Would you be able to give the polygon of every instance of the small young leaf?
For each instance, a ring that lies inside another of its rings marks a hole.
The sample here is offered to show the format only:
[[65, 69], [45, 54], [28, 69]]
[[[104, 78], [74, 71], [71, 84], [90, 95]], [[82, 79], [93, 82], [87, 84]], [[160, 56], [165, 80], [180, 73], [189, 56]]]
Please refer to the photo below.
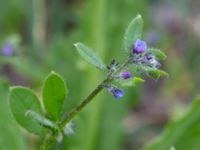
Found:
[[132, 84], [136, 84], [145, 82], [146, 81], [139, 77], [134, 77], [132, 82], [134, 83]]
[[161, 70], [147, 66], [140, 65], [139, 68], [141, 70], [142, 70], [150, 75], [150, 77], [154, 78], [152, 79], [157, 79], [161, 77], [162, 76], [168, 76], [168, 73], [162, 70]]
[[32, 118], [27, 118], [26, 115], [25, 115], [28, 110], [32, 110], [38, 113], [39, 114], [43, 113], [42, 112], [39, 101], [37, 97], [30, 89], [24, 87], [20, 87], [18, 86], [16, 87], [12, 87], [10, 93], [9, 99], [12, 112], [16, 120], [19, 124], [30, 132], [37, 134], [41, 134], [43, 129], [42, 126], [39, 125], [37, 121]]
[[154, 70], [149, 71], [149, 75], [154, 79], [157, 79], [161, 77], [162, 76], [168, 76], [168, 72], [167, 74], [166, 72], [161, 70], [156, 69]]
[[166, 59], [167, 55], [166, 57], [165, 53], [158, 49], [154, 48], [148, 48], [148, 52], [149, 52], [156, 56], [157, 59], [162, 60]]
[[127, 28], [124, 35], [124, 47], [125, 51], [129, 52], [133, 47], [134, 44], [137, 39], [141, 39], [143, 27], [143, 21], [141, 15], [137, 15], [130, 23]]
[[99, 69], [103, 70], [104, 69], [106, 68], [105, 65], [100, 57], [91, 49], [85, 45], [79, 42], [79, 43], [74, 44], [74, 45], [76, 48], [76, 49], [81, 56], [89, 63], [93, 65]]
[[43, 98], [43, 102], [46, 110], [47, 112], [54, 121], [58, 121], [59, 120], [61, 116], [61, 112], [63, 107], [63, 104], [67, 95], [68, 95], [68, 91], [64, 81], [60, 75], [54, 72], [51, 72], [47, 77], [44, 83], [42, 94]]
[[48, 128], [55, 129], [57, 128], [56, 124], [43, 116], [31, 110], [28, 110], [25, 115], [27, 116], [27, 119], [32, 118], [37, 121], [37, 122], [43, 126]]
[[146, 81], [139, 77], [133, 77], [133, 78], [125, 80], [118, 80], [118, 82], [121, 86], [125, 87], [129, 87], [137, 85], [137, 84], [145, 82]]

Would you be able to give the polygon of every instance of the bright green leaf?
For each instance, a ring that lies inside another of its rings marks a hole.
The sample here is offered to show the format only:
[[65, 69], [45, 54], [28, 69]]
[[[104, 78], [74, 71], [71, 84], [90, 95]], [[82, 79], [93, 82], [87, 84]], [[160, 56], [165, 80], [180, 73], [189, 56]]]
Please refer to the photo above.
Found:
[[138, 84], [142, 83], [146, 80], [141, 79], [143, 78], [138, 77], [134, 77], [126, 80], [118, 80], [118, 82], [121, 86], [128, 87], [134, 86]]
[[162, 60], [166, 59], [167, 55], [166, 57], [165, 53], [158, 49], [154, 48], [148, 48], [148, 52], [149, 52], [155, 55], [157, 59]]
[[124, 47], [125, 51], [129, 52], [133, 47], [134, 44], [137, 39], [141, 39], [143, 27], [143, 21], [141, 15], [137, 15], [130, 23], [127, 28], [124, 35]]
[[199, 143], [200, 137], [200, 98], [199, 96], [192, 104], [192, 105], [186, 114], [182, 117], [177, 120], [172, 122], [167, 125], [163, 133], [158, 137], [151, 143], [147, 145], [144, 149], [145, 150], [169, 150], [171, 146], [178, 150], [199, 150], [200, 146], [200, 141]]
[[9, 98], [10, 102], [10, 106], [13, 114], [16, 120], [19, 124], [30, 132], [37, 134], [41, 134], [43, 129], [42, 130], [42, 126], [39, 125], [37, 121], [31, 118], [27, 118], [26, 116], [26, 112], [29, 110], [32, 110], [40, 114], [42, 113], [41, 107], [39, 101], [37, 97], [30, 89], [24, 87], [20, 87], [18, 86], [16, 87], [12, 87], [11, 89]]
[[106, 68], [105, 65], [100, 57], [91, 49], [85, 45], [79, 42], [79, 43], [74, 44], [74, 45], [76, 48], [76, 49], [78, 52], [82, 57], [83, 58], [89, 63], [100, 69], [104, 69]]
[[67, 95], [68, 95], [68, 90], [66, 86], [64, 81], [60, 75], [54, 72], [51, 72], [47, 77], [44, 83], [42, 94], [43, 98], [43, 102], [46, 110], [47, 112], [53, 120], [57, 121], [59, 120], [61, 116], [61, 112], [63, 107], [63, 104]]
[[145, 82], [146, 81], [139, 77], [134, 77], [133, 79], [133, 83], [136, 84]]

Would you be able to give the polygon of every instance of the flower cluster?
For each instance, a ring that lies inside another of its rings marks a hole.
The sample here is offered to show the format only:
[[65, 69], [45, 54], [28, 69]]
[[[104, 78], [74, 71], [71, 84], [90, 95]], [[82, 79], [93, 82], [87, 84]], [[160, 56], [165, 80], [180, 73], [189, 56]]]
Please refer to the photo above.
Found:
[[146, 42], [139, 39], [137, 39], [134, 45], [134, 47], [132, 51], [133, 58], [133, 62], [136, 64], [143, 64], [149, 66], [153, 68], [159, 68], [161, 65], [154, 55], [151, 53], [147, 51], [148, 46], [147, 46]]
[[[149, 67], [154, 69], [158, 69], [161, 65], [154, 54], [151, 53], [148, 49], [147, 43], [146, 42], [139, 39], [138, 38], [134, 44], [133, 43], [133, 48], [131, 52], [131, 54], [129, 58], [131, 60], [127, 65], [127, 66], [133, 64], [137, 66], [138, 65], [148, 66]], [[119, 63], [115, 61], [117, 60], [112, 60], [110, 64], [111, 65], [107, 67], [110, 72], [109, 76], [111, 73], [112, 75], [112, 78], [116, 79], [125, 80], [132, 78], [132, 76], [131, 72], [126, 70], [116, 74], [112, 74], [113, 73], [120, 67]], [[123, 90], [115, 86], [111, 85], [107, 85], [103, 87], [106, 88], [116, 99], [120, 99], [124, 94]]]

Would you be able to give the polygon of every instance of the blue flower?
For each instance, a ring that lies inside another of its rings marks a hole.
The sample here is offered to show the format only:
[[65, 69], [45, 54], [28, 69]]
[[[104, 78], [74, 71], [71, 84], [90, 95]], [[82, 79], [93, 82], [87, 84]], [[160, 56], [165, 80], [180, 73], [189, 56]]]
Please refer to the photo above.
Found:
[[2, 53], [1, 51], [2, 55], [7, 56], [12, 56], [14, 53], [13, 45], [9, 42], [6, 42], [3, 47], [2, 49]]
[[147, 45], [146, 42], [139, 39], [137, 39], [134, 45], [133, 52], [134, 54], [138, 54], [142, 53], [147, 49]]
[[127, 71], [120, 73], [120, 77], [124, 79], [128, 79], [132, 77], [132, 76], [130, 71]]
[[124, 91], [118, 88], [114, 87], [110, 90], [110, 91], [116, 99], [120, 99], [121, 98], [124, 96]]

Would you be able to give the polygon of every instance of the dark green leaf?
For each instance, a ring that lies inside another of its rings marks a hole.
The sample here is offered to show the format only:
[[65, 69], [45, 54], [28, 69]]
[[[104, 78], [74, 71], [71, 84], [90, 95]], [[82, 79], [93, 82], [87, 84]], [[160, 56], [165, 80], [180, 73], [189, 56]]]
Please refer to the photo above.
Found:
[[51, 72], [47, 77], [44, 83], [42, 94], [43, 98], [44, 105], [47, 112], [50, 116], [52, 119], [57, 121], [59, 120], [61, 116], [61, 112], [63, 107], [63, 104], [67, 95], [68, 95], [68, 90], [66, 86], [64, 81], [60, 75], [54, 72]]
[[144, 149], [147, 150], [169, 150], [172, 145], [175, 149], [180, 150], [199, 150], [200, 146], [200, 141], [199, 143], [200, 137], [200, 97], [195, 100], [187, 113], [176, 121], [173, 121], [167, 125], [163, 133], [158, 137], [151, 143], [147, 145]]
[[127, 28], [124, 35], [124, 47], [125, 51], [129, 52], [133, 47], [134, 44], [137, 39], [141, 39], [143, 27], [143, 21], [141, 15], [137, 15], [130, 23]]
[[148, 48], [148, 52], [149, 52], [155, 55], [157, 59], [162, 60], [166, 59], [167, 55], [166, 57], [165, 53], [158, 49], [154, 48]]
[[39, 101], [37, 97], [30, 89], [24, 87], [20, 87], [18, 86], [16, 87], [12, 87], [11, 89], [9, 98], [10, 102], [10, 106], [13, 114], [17, 122], [23, 127], [29, 131], [36, 134], [41, 134], [42, 132], [42, 126], [39, 125], [37, 121], [31, 118], [27, 118], [26, 116], [26, 112], [30, 110], [32, 110], [38, 113], [39, 114], [43, 113], [42, 112]]
[[76, 49], [81, 56], [89, 63], [100, 69], [104, 69], [106, 68], [105, 65], [100, 57], [91, 49], [85, 45], [81, 43], [77, 43], [73, 45], [77, 48]]

